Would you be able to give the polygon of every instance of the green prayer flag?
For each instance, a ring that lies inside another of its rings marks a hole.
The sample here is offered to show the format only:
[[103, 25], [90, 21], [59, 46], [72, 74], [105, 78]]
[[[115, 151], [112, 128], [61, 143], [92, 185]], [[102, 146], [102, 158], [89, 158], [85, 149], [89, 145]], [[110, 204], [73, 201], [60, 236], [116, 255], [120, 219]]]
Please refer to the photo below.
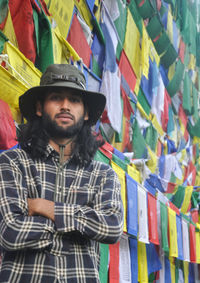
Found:
[[141, 4], [143, 5], [139, 5], [141, 2], [141, 0], [136, 0], [138, 10], [142, 18], [144, 19], [152, 17], [152, 16], [155, 12], [155, 9], [152, 4], [151, 1], [147, 0], [143, 0], [145, 1]]
[[106, 156], [99, 150], [98, 149], [94, 157], [95, 160], [100, 161], [104, 163], [109, 165], [110, 163], [110, 159]]
[[0, 54], [1, 54], [4, 48], [4, 45], [7, 40], [8, 42], [8, 38], [3, 34], [4, 33], [0, 31]]
[[197, 121], [199, 117], [198, 110], [198, 92], [194, 84], [192, 82], [192, 87], [193, 103], [193, 116], [195, 119], [195, 121]]
[[178, 55], [173, 45], [171, 44], [170, 44], [167, 49], [165, 53], [162, 55], [160, 61], [161, 59], [161, 65], [162, 63], [167, 70], [170, 66], [171, 65], [173, 64], [178, 56]]
[[121, 168], [126, 172], [127, 170], [127, 164], [117, 156], [114, 154], [112, 156], [112, 161], [113, 161]]
[[159, 38], [154, 42], [153, 41], [156, 50], [158, 54], [159, 55], [163, 53], [165, 51], [166, 51], [171, 42], [170, 41], [170, 40], [165, 30], [163, 30]]
[[7, 16], [8, 12], [8, 0], [0, 0], [0, 24], [4, 22]]
[[99, 272], [100, 282], [103, 283], [107, 283], [108, 281], [108, 268], [109, 252], [109, 246], [108, 244], [104, 244], [100, 243], [100, 267]]
[[169, 250], [168, 235], [168, 213], [167, 206], [161, 202], [160, 203], [160, 209], [161, 225], [161, 231], [162, 243], [162, 247], [163, 251], [167, 252], [168, 254]]
[[147, 150], [144, 138], [138, 125], [138, 123], [136, 119], [133, 125], [133, 137], [132, 142], [133, 146], [134, 158], [138, 158], [138, 159], [142, 158], [146, 158], [147, 154]]
[[179, 185], [177, 190], [172, 199], [172, 202], [176, 207], [181, 208], [184, 198], [185, 194], [185, 186], [183, 186]]
[[120, 0], [117, 0], [118, 7], [119, 11], [119, 16], [114, 22], [117, 32], [118, 32], [119, 40], [116, 53], [116, 56], [118, 60], [120, 59], [120, 55], [123, 48], [125, 37], [126, 31], [127, 13], [126, 3], [122, 3], [124, 2]]
[[141, 88], [140, 87], [138, 94], [138, 101], [141, 105], [146, 114], [149, 115], [150, 113], [151, 107], [148, 102]]
[[185, 72], [184, 82], [183, 93], [183, 108], [185, 112], [187, 115], [191, 114], [191, 98], [192, 84], [191, 84], [192, 82], [187, 72]]
[[167, 90], [168, 94], [172, 97], [177, 93], [180, 87], [182, 79], [183, 79], [184, 71], [184, 66], [180, 59], [176, 62], [174, 77], [173, 75], [173, 77], [170, 81], [167, 86]]
[[153, 128], [152, 124], [146, 129], [146, 133], [145, 138], [146, 144], [148, 144], [151, 149], [151, 150], [155, 152], [158, 138], [158, 134], [154, 127]]
[[147, 26], [146, 27], [147, 31], [149, 35], [152, 40], [156, 38], [162, 31], [164, 28], [162, 24], [158, 15], [157, 14], [153, 16], [150, 20]]
[[175, 72], [173, 77], [172, 79], [167, 86], [167, 90], [170, 96], [173, 97], [178, 91], [180, 87], [181, 82], [183, 78], [184, 70], [184, 66], [181, 61], [180, 59], [179, 59], [176, 64], [175, 68]]
[[42, 8], [41, 6], [41, 9], [39, 13], [34, 9], [33, 10], [33, 16], [35, 29], [36, 39], [37, 49], [37, 53], [35, 65], [41, 72], [44, 72], [49, 65], [54, 63], [53, 48], [52, 34], [51, 29], [51, 25], [49, 21]]

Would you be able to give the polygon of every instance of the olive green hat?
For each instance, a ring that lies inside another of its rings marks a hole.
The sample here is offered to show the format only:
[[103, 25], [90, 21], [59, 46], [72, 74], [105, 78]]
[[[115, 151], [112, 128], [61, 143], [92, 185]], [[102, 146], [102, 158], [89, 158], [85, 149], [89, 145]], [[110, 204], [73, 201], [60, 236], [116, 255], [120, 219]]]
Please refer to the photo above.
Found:
[[89, 118], [88, 122], [92, 125], [96, 124], [97, 121], [100, 117], [105, 107], [106, 99], [104, 95], [98, 92], [94, 92], [86, 90], [86, 80], [84, 74], [76, 66], [68, 64], [53, 64], [48, 66], [46, 70], [43, 74], [40, 81], [40, 86], [32, 87], [19, 97], [19, 107], [23, 117], [30, 121], [35, 117], [36, 113], [36, 102], [44, 96], [47, 92], [51, 91], [55, 91], [60, 88], [64, 88], [74, 90], [78, 94], [82, 96], [83, 100], [87, 107], [89, 114]]

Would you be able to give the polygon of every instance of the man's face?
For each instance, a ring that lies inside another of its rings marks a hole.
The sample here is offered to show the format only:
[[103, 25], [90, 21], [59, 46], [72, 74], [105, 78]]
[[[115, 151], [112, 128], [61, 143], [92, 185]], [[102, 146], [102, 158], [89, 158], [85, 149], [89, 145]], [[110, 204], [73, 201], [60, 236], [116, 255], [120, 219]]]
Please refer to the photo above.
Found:
[[37, 109], [36, 114], [42, 118], [42, 122], [44, 127], [50, 136], [54, 138], [70, 138], [77, 134], [77, 133], [81, 128], [85, 120], [88, 120], [88, 114], [85, 110], [83, 101], [81, 97], [70, 90], [64, 90], [57, 92], [52, 92], [47, 95], [45, 99], [43, 108], [39, 102], [37, 105]]

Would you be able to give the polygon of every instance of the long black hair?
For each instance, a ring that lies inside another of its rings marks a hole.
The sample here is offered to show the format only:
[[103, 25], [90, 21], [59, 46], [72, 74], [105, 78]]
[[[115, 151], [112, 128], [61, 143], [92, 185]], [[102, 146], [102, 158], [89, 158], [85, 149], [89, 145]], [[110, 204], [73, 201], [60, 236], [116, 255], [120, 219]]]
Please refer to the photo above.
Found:
[[[20, 147], [30, 154], [33, 159], [44, 159], [45, 157], [46, 148], [49, 142], [50, 138], [45, 130], [42, 126], [41, 117], [36, 116], [33, 120], [28, 122], [25, 124], [20, 125], [20, 130], [18, 134], [18, 140]], [[95, 154], [99, 146], [103, 145], [103, 140], [99, 138], [96, 134], [93, 133], [90, 124], [85, 120], [81, 129], [78, 133], [73, 143], [73, 149], [72, 147], [73, 155], [73, 161], [81, 166], [85, 165], [91, 161]]]

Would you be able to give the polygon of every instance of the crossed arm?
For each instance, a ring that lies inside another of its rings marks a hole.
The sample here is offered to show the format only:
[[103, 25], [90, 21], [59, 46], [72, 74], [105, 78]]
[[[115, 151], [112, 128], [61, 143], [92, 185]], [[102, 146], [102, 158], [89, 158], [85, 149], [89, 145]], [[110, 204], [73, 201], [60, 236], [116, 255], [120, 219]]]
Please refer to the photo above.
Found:
[[54, 212], [55, 214], [55, 208], [54, 210], [55, 203], [51, 201], [45, 199], [39, 198], [32, 199], [28, 198], [28, 215], [30, 216], [34, 216], [38, 215], [43, 216], [50, 219], [54, 222], [55, 220]]

